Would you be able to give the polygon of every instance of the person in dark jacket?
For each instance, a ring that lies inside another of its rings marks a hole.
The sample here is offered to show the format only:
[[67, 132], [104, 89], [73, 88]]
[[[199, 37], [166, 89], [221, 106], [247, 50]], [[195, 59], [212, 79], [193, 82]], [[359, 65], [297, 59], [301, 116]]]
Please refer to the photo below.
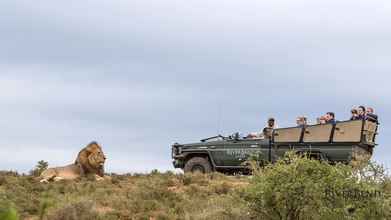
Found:
[[336, 124], [335, 115], [335, 113], [333, 112], [327, 112], [325, 116], [326, 118], [326, 123]]
[[366, 118], [365, 113], [366, 115], [366, 108], [364, 106], [360, 106], [357, 108], [358, 112], [358, 119], [361, 120], [365, 120]]
[[356, 109], [352, 109], [351, 112], [352, 116], [351, 116], [350, 120], [359, 120], [358, 110]]

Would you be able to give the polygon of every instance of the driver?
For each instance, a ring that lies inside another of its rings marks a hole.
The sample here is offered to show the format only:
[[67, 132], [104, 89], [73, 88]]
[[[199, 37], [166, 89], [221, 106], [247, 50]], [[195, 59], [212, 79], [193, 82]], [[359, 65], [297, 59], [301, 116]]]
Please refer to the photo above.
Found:
[[277, 128], [274, 118], [269, 118], [267, 122], [267, 124], [262, 131], [263, 132], [255, 133], [251, 133], [246, 137], [249, 138], [269, 138], [271, 136], [274, 129]]
[[273, 118], [269, 118], [267, 122], [267, 126], [263, 129], [263, 133], [262, 131], [264, 137], [266, 138], [270, 138], [272, 135], [273, 131], [276, 127], [275, 119]]

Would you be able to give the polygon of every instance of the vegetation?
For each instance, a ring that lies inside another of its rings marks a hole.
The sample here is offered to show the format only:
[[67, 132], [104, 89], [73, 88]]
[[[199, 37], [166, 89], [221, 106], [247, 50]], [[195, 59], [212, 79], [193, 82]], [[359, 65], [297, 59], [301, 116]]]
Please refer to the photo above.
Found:
[[374, 163], [364, 164], [355, 168], [345, 165], [334, 165], [298, 157], [289, 153], [286, 158], [272, 165], [254, 169], [252, 177], [232, 176], [226, 176], [216, 173], [207, 175], [197, 174], [189, 175], [175, 174], [170, 172], [162, 173], [155, 171], [150, 174], [116, 175], [112, 173], [111, 180], [96, 182], [92, 181], [87, 178], [72, 182], [65, 182], [42, 184], [32, 175], [22, 175], [12, 172], [0, 172], [0, 220], [15, 220], [19, 219], [38, 220], [88, 220], [103, 219], [107, 220], [126, 219], [167, 220], [184, 219], [194, 220], [205, 219], [231, 219], [235, 220], [272, 219], [391, 219], [390, 204], [391, 181], [382, 168]]
[[390, 181], [381, 167], [371, 162], [361, 164], [355, 167], [339, 164], [335, 165], [299, 157], [289, 152], [285, 159], [279, 161], [275, 164], [267, 166], [261, 169], [255, 169], [255, 174], [251, 184], [246, 190], [246, 199], [249, 203], [251, 212], [257, 215], [257, 219], [287, 219], [291, 220], [296, 219], [390, 219], [390, 193], [389, 189]]
[[37, 177], [40, 176], [43, 171], [47, 169], [49, 164], [48, 163], [48, 162], [41, 160], [42, 161], [38, 161], [38, 163], [34, 169], [30, 171], [30, 175]]

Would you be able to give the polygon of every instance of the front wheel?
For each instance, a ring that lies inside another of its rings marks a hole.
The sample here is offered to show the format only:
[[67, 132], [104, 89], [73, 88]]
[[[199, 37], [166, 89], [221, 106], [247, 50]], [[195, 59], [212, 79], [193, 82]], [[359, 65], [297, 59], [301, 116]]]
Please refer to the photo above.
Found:
[[210, 163], [208, 159], [207, 158], [199, 157], [194, 157], [192, 158], [186, 162], [184, 169], [184, 172], [187, 173], [193, 173], [197, 172], [204, 173], [208, 173], [212, 172], [212, 168]]

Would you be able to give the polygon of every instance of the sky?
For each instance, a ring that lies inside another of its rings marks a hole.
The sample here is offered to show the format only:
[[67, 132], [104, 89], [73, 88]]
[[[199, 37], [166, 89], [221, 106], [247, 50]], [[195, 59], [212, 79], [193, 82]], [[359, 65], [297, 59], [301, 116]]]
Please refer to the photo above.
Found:
[[173, 170], [170, 145], [176, 142], [183, 143], [194, 142], [220, 133], [227, 135], [238, 131], [244, 134], [262, 129], [268, 116], [275, 117], [280, 127], [295, 125], [297, 115], [306, 115], [312, 122], [325, 112], [334, 111], [338, 120], [349, 119], [351, 107], [362, 105], [374, 107], [380, 118], [381, 128], [373, 159], [379, 163], [391, 168], [389, 157], [391, 150], [387, 144], [391, 139], [391, 117], [385, 113], [391, 111], [390, 99], [391, 93], [391, 2], [386, 0], [307, 1], [303, 0], [248, 1], [226, 0], [154, 0], [81, 0], [56, 1], [42, 0], [0, 0], [0, 170], [14, 170], [27, 173], [40, 160], [48, 161], [51, 166], [65, 165], [73, 162], [79, 150], [94, 140], [100, 142], [107, 157], [106, 171], [119, 173]]

